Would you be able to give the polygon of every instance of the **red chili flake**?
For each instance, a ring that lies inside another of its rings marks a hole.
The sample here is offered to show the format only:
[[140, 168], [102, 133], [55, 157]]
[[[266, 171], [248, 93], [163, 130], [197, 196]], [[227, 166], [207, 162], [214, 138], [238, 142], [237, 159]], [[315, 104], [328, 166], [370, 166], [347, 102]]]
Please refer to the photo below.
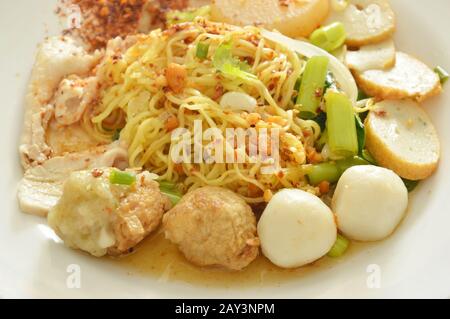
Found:
[[215, 101], [219, 100], [223, 95], [224, 94], [224, 90], [223, 86], [219, 84], [215, 88], [215, 90], [213, 98]]
[[303, 130], [302, 132], [304, 137], [308, 137], [312, 135], [312, 132], [309, 130]]
[[258, 46], [259, 46], [260, 40], [256, 35], [252, 34], [251, 34], [248, 39], [248, 41], [252, 43], [253, 45]]
[[315, 90], [315, 97], [320, 98], [323, 96], [323, 89], [319, 88]]
[[[139, 32], [139, 22], [147, 1], [145, 0], [67, 0], [61, 0], [61, 4], [56, 11], [58, 15], [63, 16], [65, 11], [61, 9], [61, 6], [70, 7], [75, 5], [80, 8], [82, 19], [80, 28], [72, 28], [63, 32], [66, 34], [72, 34], [80, 38], [94, 49], [105, 47], [109, 40], [118, 36], [124, 37], [131, 34], [135, 34]], [[72, 18], [72, 24], [75, 25], [75, 18]]]
[[100, 169], [96, 169], [98, 168], [94, 169], [93, 169], [91, 173], [94, 178], [96, 178], [101, 177], [104, 173], [104, 171]]
[[378, 116], [383, 117], [385, 117], [387, 114], [387, 112], [383, 110], [377, 110], [373, 112]]

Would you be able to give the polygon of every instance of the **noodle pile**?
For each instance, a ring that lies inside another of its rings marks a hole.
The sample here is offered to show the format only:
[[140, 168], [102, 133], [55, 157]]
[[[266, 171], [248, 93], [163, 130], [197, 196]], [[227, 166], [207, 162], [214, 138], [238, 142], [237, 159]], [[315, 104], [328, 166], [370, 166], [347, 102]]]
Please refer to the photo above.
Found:
[[[307, 167], [306, 148], [312, 147], [321, 134], [320, 127], [313, 121], [305, 121], [299, 118], [295, 106], [296, 84], [303, 71], [305, 61], [294, 52], [264, 40], [256, 27], [238, 27], [209, 22], [199, 18], [193, 22], [177, 25], [165, 31], [157, 30], [147, 35], [139, 36], [134, 44], [123, 55], [108, 57], [99, 69], [103, 79], [101, 99], [93, 114], [85, 118], [84, 125], [101, 141], [111, 140], [116, 129], [121, 129], [120, 140], [128, 144], [130, 167], [142, 167], [159, 175], [161, 180], [179, 183], [185, 192], [207, 185], [227, 187], [243, 196], [250, 204], [267, 201], [267, 193], [283, 188], [299, 188], [316, 193], [316, 189], [308, 184], [304, 174]], [[185, 128], [193, 134], [194, 120], [202, 120], [204, 130], [216, 127], [224, 133], [226, 128], [280, 128], [280, 170], [273, 174], [261, 174], [262, 163], [216, 163], [210, 164], [174, 163], [170, 156], [173, 145], [171, 141], [172, 129], [167, 123], [176, 123], [177, 128]], [[248, 66], [249, 77], [239, 77], [221, 72], [214, 67], [213, 57], [217, 48], [225, 44], [230, 45], [232, 55]], [[254, 113], [223, 109], [218, 101], [225, 92], [243, 92], [257, 99], [258, 106]], [[187, 73], [186, 86], [179, 93], [168, 88], [166, 74], [168, 66], [173, 63], [182, 66]], [[198, 42], [210, 46], [206, 59], [201, 59], [196, 56]]]

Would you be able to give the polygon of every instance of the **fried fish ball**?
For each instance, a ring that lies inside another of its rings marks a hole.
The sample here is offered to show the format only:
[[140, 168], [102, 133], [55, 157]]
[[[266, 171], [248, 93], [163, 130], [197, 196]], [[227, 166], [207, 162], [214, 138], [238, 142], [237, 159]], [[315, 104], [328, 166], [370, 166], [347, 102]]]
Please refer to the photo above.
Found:
[[176, 244], [188, 260], [199, 266], [222, 266], [234, 270], [239, 270], [250, 264], [257, 256], [259, 252], [259, 240], [256, 234], [256, 219], [250, 207], [243, 199], [233, 192], [227, 189], [208, 186], [193, 191], [185, 195], [177, 206], [164, 215], [163, 222], [166, 238]]
[[110, 183], [109, 179], [110, 169], [96, 169], [89, 171], [80, 171], [71, 174], [64, 186], [63, 195], [57, 204], [50, 212], [48, 216], [48, 222], [50, 226], [64, 242], [69, 247], [87, 252], [94, 256], [99, 257], [106, 255], [119, 255], [127, 252], [141, 241], [150, 233], [159, 226], [164, 212], [170, 208], [170, 203], [167, 197], [160, 192], [158, 183], [152, 180], [149, 172], [136, 175], [136, 183], [131, 186], [115, 185]]

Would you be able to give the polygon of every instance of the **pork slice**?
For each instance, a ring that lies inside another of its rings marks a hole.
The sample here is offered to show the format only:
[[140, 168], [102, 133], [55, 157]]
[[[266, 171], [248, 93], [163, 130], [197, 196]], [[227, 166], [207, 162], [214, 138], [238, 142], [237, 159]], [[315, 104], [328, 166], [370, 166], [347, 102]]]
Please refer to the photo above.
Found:
[[97, 51], [92, 54], [87, 53], [85, 49], [72, 38], [63, 36], [56, 36], [47, 38], [40, 46], [36, 56], [36, 61], [32, 71], [31, 79], [26, 97], [26, 102], [23, 131], [19, 150], [21, 155], [22, 164], [25, 169], [40, 164], [50, 156], [49, 152], [50, 150], [42, 137], [45, 133], [47, 121], [53, 114], [53, 108], [48, 106], [58, 86], [62, 79], [69, 75], [73, 75], [86, 76], [100, 60], [104, 53]]
[[37, 166], [29, 168], [25, 173], [19, 184], [17, 194], [21, 210], [26, 213], [45, 217], [50, 209], [54, 206], [62, 195], [63, 185], [65, 181], [71, 172], [95, 168], [112, 167], [116, 167], [122, 169], [126, 168], [128, 164], [128, 157], [127, 150], [119, 142], [115, 142], [109, 145], [97, 147], [86, 151], [54, 157]]

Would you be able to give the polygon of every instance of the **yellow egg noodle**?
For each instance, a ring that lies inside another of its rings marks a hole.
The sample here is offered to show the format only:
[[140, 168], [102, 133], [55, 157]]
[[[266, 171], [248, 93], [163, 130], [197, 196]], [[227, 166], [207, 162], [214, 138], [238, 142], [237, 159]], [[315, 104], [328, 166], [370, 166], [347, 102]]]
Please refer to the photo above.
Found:
[[[294, 52], [264, 39], [256, 27], [237, 27], [209, 22], [198, 17], [193, 23], [187, 23], [173, 27], [165, 31], [157, 30], [147, 35], [139, 36], [137, 42], [120, 57], [110, 57], [98, 68], [105, 81], [99, 103], [91, 112], [86, 112], [83, 121], [84, 128], [100, 141], [111, 141], [117, 128], [121, 128], [120, 139], [128, 145], [130, 167], [141, 167], [159, 175], [161, 180], [179, 183], [185, 192], [207, 185], [227, 187], [241, 195], [250, 203], [264, 202], [265, 192], [286, 188], [300, 188], [317, 194], [316, 189], [308, 184], [305, 176], [306, 162], [305, 147], [314, 145], [321, 133], [319, 125], [313, 121], [306, 121], [299, 118], [295, 107], [296, 83], [301, 76], [306, 61]], [[178, 127], [185, 128], [193, 133], [195, 120], [202, 120], [204, 130], [216, 127], [224, 133], [227, 128], [276, 128], [280, 129], [280, 170], [277, 174], [265, 175], [260, 173], [261, 163], [188, 163], [176, 164], [171, 160], [172, 132], [164, 126], [169, 117], [176, 117]], [[232, 55], [248, 65], [249, 77], [238, 77], [218, 71], [214, 64], [213, 58], [217, 48], [225, 44], [230, 44]], [[254, 114], [224, 109], [217, 100], [225, 92], [243, 92], [255, 98], [259, 104]], [[186, 87], [179, 93], [167, 89], [166, 69], [172, 62], [181, 65], [187, 70]], [[199, 42], [210, 47], [206, 59], [199, 59], [196, 55]], [[257, 121], [253, 125], [250, 119], [256, 115]]]

